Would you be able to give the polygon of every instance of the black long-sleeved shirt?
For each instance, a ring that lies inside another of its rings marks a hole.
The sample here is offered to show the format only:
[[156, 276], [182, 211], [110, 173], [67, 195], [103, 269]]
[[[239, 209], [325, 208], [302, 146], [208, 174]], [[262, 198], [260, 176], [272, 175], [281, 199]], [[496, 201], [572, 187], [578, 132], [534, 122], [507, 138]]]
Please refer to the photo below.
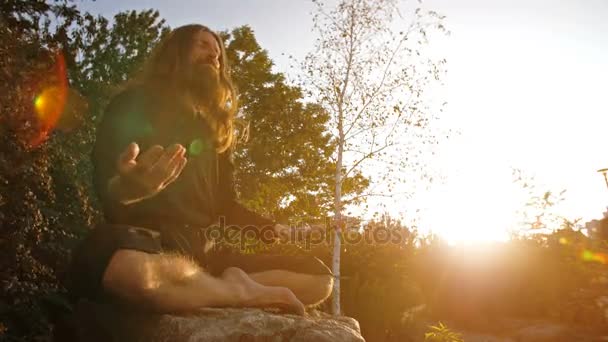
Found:
[[[132, 87], [117, 95], [108, 106], [97, 132], [97, 138], [93, 153], [94, 175], [94, 183], [104, 207], [105, 215], [108, 222], [126, 224], [160, 230], [168, 226], [180, 226], [185, 225], [203, 228], [217, 222], [220, 216], [224, 216], [226, 225], [254, 225], [260, 227], [272, 225], [275, 223], [247, 209], [237, 202], [233, 176], [234, 168], [230, 152], [217, 153], [214, 146], [211, 131], [205, 119], [199, 116], [193, 111], [176, 106], [166, 105], [167, 101], [160, 101], [160, 97], [167, 94], [154, 94], [141, 87]], [[179, 177], [159, 193], [152, 197], [133, 204], [123, 205], [113, 201], [107, 193], [108, 180], [117, 173], [116, 167], [119, 156], [131, 142], [136, 142], [140, 148], [140, 155], [156, 143], [166, 148], [178, 142], [187, 149], [186, 155], [188, 162]]]

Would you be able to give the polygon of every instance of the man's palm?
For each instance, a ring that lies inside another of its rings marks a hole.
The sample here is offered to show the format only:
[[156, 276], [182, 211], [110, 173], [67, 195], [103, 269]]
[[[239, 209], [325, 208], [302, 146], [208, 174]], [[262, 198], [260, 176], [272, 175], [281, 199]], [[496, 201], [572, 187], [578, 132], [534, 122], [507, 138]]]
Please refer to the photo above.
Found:
[[139, 146], [135, 143], [131, 143], [120, 156], [117, 162], [117, 167], [121, 183], [128, 188], [122, 190], [126, 193], [124, 202], [132, 202], [147, 198], [155, 195], [162, 190], [168, 185], [177, 179], [186, 164], [185, 149], [182, 145], [176, 144], [166, 149], [158, 145], [154, 145], [140, 155], [140, 151]]

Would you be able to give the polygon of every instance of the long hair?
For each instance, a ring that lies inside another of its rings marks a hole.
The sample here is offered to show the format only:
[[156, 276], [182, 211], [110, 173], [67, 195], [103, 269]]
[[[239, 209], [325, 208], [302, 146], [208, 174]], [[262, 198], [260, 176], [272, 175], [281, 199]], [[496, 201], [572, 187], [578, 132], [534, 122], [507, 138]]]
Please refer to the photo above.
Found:
[[224, 45], [219, 35], [205, 26], [197, 24], [192, 24], [179, 27], [170, 32], [155, 48], [145, 64], [137, 82], [166, 94], [173, 94], [177, 91], [182, 91], [180, 78], [190, 62], [189, 55], [194, 43], [194, 35], [202, 31], [212, 34], [220, 48], [219, 65], [219, 98], [213, 101], [210, 108], [206, 111], [206, 117], [215, 135], [216, 149], [219, 154], [230, 148], [234, 140], [234, 120], [238, 109], [237, 96], [236, 90], [230, 77]]

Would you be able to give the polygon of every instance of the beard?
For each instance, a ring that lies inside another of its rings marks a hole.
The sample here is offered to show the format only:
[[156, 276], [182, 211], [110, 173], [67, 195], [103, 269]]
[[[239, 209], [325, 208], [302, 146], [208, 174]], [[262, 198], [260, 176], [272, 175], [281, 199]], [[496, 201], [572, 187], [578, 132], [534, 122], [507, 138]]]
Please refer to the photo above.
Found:
[[220, 107], [223, 96], [223, 88], [220, 82], [219, 71], [213, 66], [207, 63], [202, 62], [198, 62], [189, 66], [185, 71], [183, 77], [186, 89], [190, 94], [196, 105], [204, 107], [209, 110], [213, 110]]

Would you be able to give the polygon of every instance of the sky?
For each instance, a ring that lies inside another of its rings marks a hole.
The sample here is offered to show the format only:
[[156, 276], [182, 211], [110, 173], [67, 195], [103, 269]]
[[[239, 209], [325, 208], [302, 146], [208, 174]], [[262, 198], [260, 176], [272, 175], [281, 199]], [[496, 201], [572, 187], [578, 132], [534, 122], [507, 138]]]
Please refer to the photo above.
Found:
[[[608, 140], [603, 133], [608, 125], [608, 117], [603, 95], [608, 74], [608, 10], [608, 0], [563, 1], [539, 0], [427, 0], [421, 6], [446, 16], [445, 24], [452, 34], [430, 42], [432, 51], [447, 58], [447, 72], [441, 94], [447, 103], [441, 124], [459, 132], [441, 147], [434, 165], [446, 171], [444, 182], [414, 197], [415, 204], [392, 200], [387, 210], [398, 212], [404, 206], [421, 207], [424, 213], [419, 223], [422, 230], [432, 229], [452, 242], [467, 240], [498, 240], [506, 238], [506, 230], [516, 224], [514, 213], [522, 204], [521, 191], [512, 181], [511, 168], [521, 168], [526, 175], [533, 176], [541, 189], [554, 190], [566, 189], [566, 200], [560, 208], [562, 214], [570, 218], [581, 217], [586, 221], [600, 217], [608, 204], [608, 190], [598, 169], [608, 167]], [[202, 23], [216, 30], [229, 29], [246, 24], [252, 27], [261, 46], [267, 50], [275, 65], [275, 71], [291, 73], [289, 55], [301, 59], [314, 45], [311, 15], [313, 4], [308, 0], [176, 0], [170, 1], [150, 0], [98, 1], [78, 3], [81, 9], [109, 17], [123, 10], [155, 8], [174, 27], [190, 23]]]

